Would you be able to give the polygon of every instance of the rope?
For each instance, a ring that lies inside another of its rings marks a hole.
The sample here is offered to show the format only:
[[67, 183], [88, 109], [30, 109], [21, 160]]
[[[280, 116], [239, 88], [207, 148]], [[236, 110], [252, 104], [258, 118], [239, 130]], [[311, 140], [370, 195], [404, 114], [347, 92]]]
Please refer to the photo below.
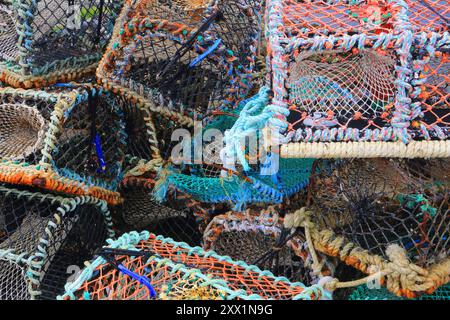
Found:
[[362, 279], [346, 282], [340, 282], [339, 279], [328, 279], [324, 286], [328, 290], [332, 291], [338, 288], [343, 288], [357, 286], [375, 278], [385, 279], [387, 289], [397, 295], [412, 298], [423, 292], [430, 293], [441, 285], [450, 281], [450, 259], [448, 258], [426, 270], [416, 265], [408, 260], [405, 250], [396, 244], [389, 245], [386, 250], [386, 254], [390, 260], [387, 261], [378, 256], [373, 255], [340, 237], [336, 236], [331, 230], [325, 230], [319, 231], [316, 226], [310, 219], [313, 213], [303, 208], [293, 213], [287, 214], [284, 221], [285, 228], [304, 227], [309, 251], [313, 261], [313, 271], [320, 276], [322, 267], [317, 256], [316, 250], [331, 256], [338, 257], [344, 262], [366, 273], [370, 272], [373, 265], [380, 271]]
[[450, 157], [450, 141], [412, 141], [407, 144], [400, 142], [383, 142], [337, 142], [329, 143], [325, 142], [297, 143], [290, 143], [281, 146], [281, 157], [284, 158], [369, 158], [379, 157], [402, 158], [443, 158]]

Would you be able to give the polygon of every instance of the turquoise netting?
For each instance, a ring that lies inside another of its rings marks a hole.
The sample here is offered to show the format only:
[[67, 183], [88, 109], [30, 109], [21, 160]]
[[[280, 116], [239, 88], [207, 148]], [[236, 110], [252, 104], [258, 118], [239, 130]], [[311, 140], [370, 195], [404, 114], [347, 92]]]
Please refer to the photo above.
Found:
[[369, 289], [366, 285], [362, 285], [356, 288], [349, 297], [348, 300], [446, 300], [450, 300], [450, 283], [437, 289], [434, 293], [421, 296], [415, 299], [410, 299], [403, 297], [399, 297], [389, 292], [386, 288], [376, 289]]
[[170, 186], [185, 193], [191, 195], [193, 199], [200, 201], [213, 203], [230, 202], [234, 203], [238, 209], [242, 208], [248, 203], [281, 203], [284, 197], [288, 197], [298, 192], [307, 185], [314, 159], [280, 159], [280, 169], [276, 175], [268, 176], [264, 176], [256, 172], [252, 172], [246, 175], [249, 179], [238, 176], [234, 176], [223, 178], [202, 177], [172, 172], [168, 174], [164, 183], [156, 192], [156, 197], [162, 200], [165, 196], [165, 190]]

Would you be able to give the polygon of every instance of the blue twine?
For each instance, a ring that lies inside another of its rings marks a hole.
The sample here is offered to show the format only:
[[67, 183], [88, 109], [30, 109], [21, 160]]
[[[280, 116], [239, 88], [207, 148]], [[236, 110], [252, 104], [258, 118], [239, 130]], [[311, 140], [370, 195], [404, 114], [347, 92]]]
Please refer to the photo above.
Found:
[[141, 284], [145, 286], [146, 286], [149, 291], [150, 297], [152, 298], [156, 296], [156, 292], [153, 287], [149, 281], [145, 276], [141, 276], [135, 273], [130, 270], [126, 269], [123, 265], [119, 264], [118, 267], [119, 270], [123, 273], [138, 281]]
[[202, 61], [209, 55], [218, 48], [222, 40], [220, 39], [219, 39], [215, 41], [213, 45], [212, 45], [203, 53], [194, 59], [189, 65], [190, 69], [191, 68], [195, 66]]
[[105, 171], [106, 169], [106, 164], [104, 158], [103, 152], [101, 147], [100, 136], [97, 134], [96, 134], [94, 139], [94, 143], [96, 150], [97, 157], [98, 159], [99, 167], [97, 170], [98, 173], [101, 173]]

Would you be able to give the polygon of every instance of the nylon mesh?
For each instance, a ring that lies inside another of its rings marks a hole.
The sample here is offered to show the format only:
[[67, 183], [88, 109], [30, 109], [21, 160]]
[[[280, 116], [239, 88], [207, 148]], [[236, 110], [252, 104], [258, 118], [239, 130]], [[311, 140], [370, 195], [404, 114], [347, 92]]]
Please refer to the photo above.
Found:
[[[241, 298], [249, 297], [253, 294], [257, 294], [264, 299], [291, 299], [298, 294], [304, 293], [306, 297], [313, 299], [319, 298], [320, 293], [311, 291], [307, 292], [305, 287], [301, 285], [295, 285], [286, 281], [277, 281], [269, 275], [263, 275], [257, 270], [251, 270], [231, 260], [208, 254], [187, 246], [178, 244], [164, 238], [151, 235], [149, 239], [141, 242], [134, 247], [140, 250], [150, 250], [155, 254], [149, 258], [124, 256], [116, 256], [116, 259], [128, 269], [137, 274], [146, 276], [157, 293], [157, 298], [167, 298], [167, 293], [162, 289], [173, 286], [177, 289], [180, 285], [180, 279], [184, 276], [195, 284], [199, 283], [199, 286], [212, 285], [213, 281], [202, 284], [195, 277], [206, 280], [205, 276], [212, 280], [220, 280], [220, 286], [215, 285], [216, 289], [225, 291], [223, 298], [239, 298], [230, 294], [241, 290]], [[138, 285], [136, 281], [113, 268], [108, 263], [99, 265], [93, 276], [72, 292], [76, 299], [131, 299], [146, 300], [150, 298], [148, 288]], [[173, 268], [173, 264], [186, 268]], [[190, 271], [191, 276], [185, 276]], [[69, 294], [64, 298], [70, 298]]]

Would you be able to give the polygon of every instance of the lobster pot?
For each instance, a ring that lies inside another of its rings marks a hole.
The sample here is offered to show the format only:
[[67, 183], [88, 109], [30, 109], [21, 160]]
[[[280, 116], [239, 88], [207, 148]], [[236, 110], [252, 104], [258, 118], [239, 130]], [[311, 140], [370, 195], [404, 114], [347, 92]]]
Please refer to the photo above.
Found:
[[20, 265], [19, 263], [9, 260], [5, 259], [1, 259], [0, 262], [1, 271], [0, 276], [0, 300], [28, 300], [31, 298], [30, 294], [28, 290], [28, 286], [26, 273], [27, 269], [26, 266]]
[[151, 179], [127, 178], [124, 181], [119, 191], [124, 200], [122, 204], [115, 209], [121, 216], [127, 227], [141, 230], [144, 229], [173, 239], [177, 241], [185, 242], [191, 245], [199, 245], [201, 238], [198, 219], [193, 214], [185, 200], [181, 200], [171, 197], [170, 200], [162, 203], [156, 201], [152, 193], [153, 189], [150, 184]]
[[217, 254], [230, 256], [233, 260], [244, 261], [249, 264], [253, 264], [264, 270], [269, 270], [277, 276], [283, 276], [287, 278], [291, 281], [298, 281], [309, 284], [312, 280], [309, 270], [305, 267], [303, 258], [296, 255], [284, 239], [289, 235], [283, 231], [282, 219], [279, 220], [277, 215], [269, 214], [264, 210], [260, 215], [247, 213], [243, 214], [232, 212], [222, 215], [216, 216], [209, 224], [204, 234], [203, 245], [206, 250], [214, 250]]
[[42, 87], [60, 81], [70, 81], [93, 72], [105, 46], [112, 34], [114, 23], [119, 14], [123, 0], [95, 0], [91, 1], [77, 0], [70, 1], [56, 0], [40, 0], [33, 2], [29, 2], [18, 0], [1, 0], [0, 5], [0, 72], [0, 79], [15, 87], [29, 88], [34, 87]]
[[[433, 142], [447, 139], [448, 111], [435, 112], [440, 99], [440, 107], [445, 106], [448, 95], [442, 87], [447, 88], [448, 77], [441, 77], [438, 81], [436, 72], [428, 72], [423, 70], [428, 60], [437, 65], [427, 70], [441, 66], [441, 74], [445, 74], [446, 55], [443, 51], [447, 32], [445, 4], [437, 0], [427, 5], [408, 0], [400, 4], [395, 1], [299, 1], [271, 0], [267, 5], [269, 53], [268, 59], [274, 96], [272, 103], [285, 109], [276, 112], [285, 124], [275, 128], [291, 142], [282, 148], [282, 156], [291, 157], [351, 158], [380, 157], [386, 156], [411, 158], [416, 157], [448, 157], [450, 151], [448, 142]], [[430, 90], [435, 97], [428, 100], [423, 98]], [[405, 145], [414, 141], [419, 147]], [[436, 53], [440, 58], [431, 59]], [[427, 34], [434, 34], [431, 40]], [[436, 86], [442, 90], [433, 90]]]
[[114, 236], [111, 226], [111, 218], [105, 202], [89, 197], [76, 197], [72, 198], [58, 196], [9, 187], [2, 185], [0, 189], [0, 233], [1, 271], [0, 283], [2, 299], [54, 299], [56, 295], [62, 293], [63, 287], [69, 277], [71, 277], [105, 240], [109, 236]]
[[2, 181], [15, 184], [29, 184], [46, 187], [45, 180], [32, 180], [28, 182], [19, 178], [23, 175], [29, 176], [38, 174], [43, 170], [52, 172], [55, 177], [63, 177], [72, 180], [74, 184], [82, 182], [90, 186], [95, 186], [110, 190], [115, 190], [122, 171], [126, 141], [125, 125], [122, 112], [116, 99], [111, 95], [97, 91], [93, 88], [81, 89], [72, 91], [64, 90], [60, 93], [46, 93], [41, 91], [8, 89], [0, 90], [0, 128], [0, 157], [5, 162], [1, 164]]
[[[145, 232], [129, 232], [117, 240], [109, 243], [108, 257], [106, 261], [101, 255], [93, 260], [89, 268], [95, 273], [84, 271], [76, 281], [67, 285], [65, 294], [61, 295], [57, 299], [99, 299], [146, 300], [151, 298], [158, 299], [257, 299], [320, 299], [324, 297], [324, 292], [319, 286], [307, 287], [300, 283], [292, 283], [284, 278], [277, 278], [268, 271], [264, 272], [257, 267], [248, 265], [241, 261], [237, 262], [228, 257], [224, 257], [211, 252], [206, 252], [198, 247], [191, 247], [184, 243], [180, 243], [173, 240]], [[148, 256], [128, 256], [119, 251], [114, 255], [114, 248], [138, 249], [140, 253], [148, 252]], [[120, 272], [111, 265], [112, 258], [132, 272], [127, 272], [130, 276]], [[142, 286], [134, 279], [137, 275], [146, 277], [150, 282]], [[151, 296], [152, 289], [155, 294]]]
[[253, 0], [237, 1], [213, 1], [209, 3], [182, 1], [151, 0], [139, 3], [137, 8], [112, 42], [105, 55], [96, 74], [105, 86], [147, 105], [152, 109], [183, 124], [184, 117], [191, 118], [197, 114], [197, 118], [219, 108], [231, 105], [244, 97], [250, 88], [250, 77], [249, 73], [253, 70], [257, 43], [260, 31], [260, 4]]

